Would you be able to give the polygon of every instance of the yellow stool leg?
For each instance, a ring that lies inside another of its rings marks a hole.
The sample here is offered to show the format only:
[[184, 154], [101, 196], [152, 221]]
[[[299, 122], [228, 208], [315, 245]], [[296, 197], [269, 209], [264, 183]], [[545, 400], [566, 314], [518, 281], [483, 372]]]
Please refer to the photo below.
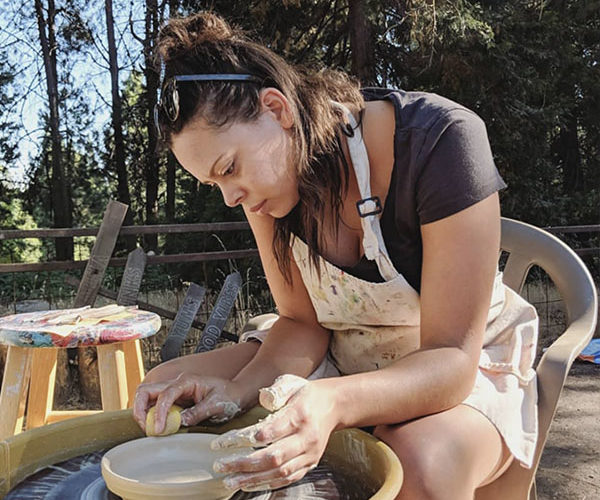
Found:
[[41, 426], [47, 423], [47, 419], [52, 410], [56, 377], [58, 348], [49, 348], [36, 348], [33, 354], [31, 370], [31, 377], [28, 400], [27, 413], [27, 429]]
[[114, 343], [97, 346], [98, 356], [98, 364], [102, 403], [102, 407], [104, 411], [123, 409], [127, 407], [128, 399], [128, 392], [124, 352], [122, 343]]
[[6, 362], [0, 395], [0, 441], [21, 432], [23, 425], [23, 419], [25, 411], [26, 397], [29, 383], [31, 363], [33, 348], [9, 346], [7, 355]]
[[128, 407], [133, 406], [133, 401], [137, 387], [142, 381], [145, 373], [140, 340], [136, 340], [128, 341], [123, 343], [123, 349], [125, 357], [126, 374], [127, 380], [128, 402]]

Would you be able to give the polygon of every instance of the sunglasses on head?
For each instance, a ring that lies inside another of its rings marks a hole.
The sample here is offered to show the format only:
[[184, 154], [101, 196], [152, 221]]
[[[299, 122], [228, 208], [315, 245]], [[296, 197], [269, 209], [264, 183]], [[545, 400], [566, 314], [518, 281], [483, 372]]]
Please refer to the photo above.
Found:
[[179, 115], [179, 95], [177, 87], [177, 82], [186, 82], [195, 81], [199, 82], [206, 81], [248, 82], [260, 83], [263, 81], [256, 76], [249, 74], [187, 74], [183, 75], [176, 75], [165, 80], [158, 102], [154, 107], [154, 121], [160, 140], [164, 137], [160, 126], [159, 113], [162, 111], [169, 121], [175, 122]]

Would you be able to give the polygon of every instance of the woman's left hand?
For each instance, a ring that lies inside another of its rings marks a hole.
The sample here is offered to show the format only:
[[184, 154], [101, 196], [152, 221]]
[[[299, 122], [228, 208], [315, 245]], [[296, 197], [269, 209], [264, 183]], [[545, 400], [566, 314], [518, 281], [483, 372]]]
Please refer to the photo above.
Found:
[[277, 395], [278, 406], [284, 406], [255, 425], [241, 429], [230, 431], [215, 439], [211, 444], [212, 449], [251, 447], [265, 447], [246, 455], [234, 455], [218, 460], [214, 465], [215, 471], [230, 474], [225, 480], [225, 485], [233, 490], [255, 491], [280, 488], [302, 479], [307, 472], [316, 467], [326, 447], [330, 434], [338, 423], [335, 415], [332, 395], [325, 381], [308, 381], [292, 375], [285, 375], [278, 378], [268, 391]]

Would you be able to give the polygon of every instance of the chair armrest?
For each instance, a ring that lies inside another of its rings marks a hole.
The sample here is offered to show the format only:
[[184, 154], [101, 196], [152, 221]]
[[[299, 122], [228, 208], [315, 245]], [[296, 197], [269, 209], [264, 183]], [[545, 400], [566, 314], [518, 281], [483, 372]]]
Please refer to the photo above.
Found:
[[278, 315], [271, 313], [267, 313], [261, 315], [255, 316], [249, 319], [242, 329], [242, 334], [248, 331], [257, 330], [262, 330], [270, 328], [274, 322], [278, 319]]

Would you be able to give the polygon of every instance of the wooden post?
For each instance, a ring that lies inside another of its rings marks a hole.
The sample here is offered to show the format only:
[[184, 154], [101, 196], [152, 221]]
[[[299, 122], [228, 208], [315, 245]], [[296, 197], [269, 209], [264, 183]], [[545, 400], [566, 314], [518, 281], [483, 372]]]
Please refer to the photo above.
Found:
[[[115, 200], [109, 202], [96, 238], [93, 248], [74, 301], [74, 307], [81, 307], [87, 305], [93, 306], [104, 276], [109, 261], [114, 249], [128, 206]], [[94, 401], [97, 397], [98, 371], [98, 362], [95, 348], [78, 348], [80, 383], [81, 389], [86, 399]]]
[[26, 428], [28, 429], [41, 426], [47, 423], [48, 414], [52, 411], [53, 399], [57, 368], [57, 348], [47, 347], [49, 348], [35, 348], [33, 353], [31, 371], [31, 387], [29, 391]]
[[0, 441], [18, 433], [22, 430], [27, 391], [29, 383], [31, 362], [33, 350], [32, 348], [14, 346], [10, 345], [8, 351], [0, 395]]
[[100, 384], [102, 400], [102, 407], [104, 411], [123, 409], [127, 407], [128, 399], [128, 391], [126, 379], [126, 372], [124, 355], [122, 347], [122, 343], [112, 343], [114, 344], [97, 345], [98, 359], [98, 366], [100, 378]]
[[123, 343], [123, 349], [127, 381], [127, 386], [128, 398], [127, 407], [131, 407], [133, 405], [133, 401], [137, 388], [144, 378], [145, 371], [140, 340], [136, 340], [128, 341]]
[[108, 262], [114, 250], [120, 229], [128, 207], [126, 205], [116, 201], [111, 201], [106, 210], [100, 227], [88, 262], [83, 275], [80, 286], [77, 292], [74, 303], [74, 307], [81, 307], [87, 305], [93, 306], [99, 289], [101, 285]]
[[[129, 254], [116, 301], [118, 305], [124, 305], [129, 306], [136, 305], [147, 258], [145, 253], [142, 248], [138, 248]], [[127, 406], [132, 406], [136, 388], [142, 381], [145, 373], [141, 348], [140, 340], [131, 340], [123, 343], [123, 349], [127, 383]]]

